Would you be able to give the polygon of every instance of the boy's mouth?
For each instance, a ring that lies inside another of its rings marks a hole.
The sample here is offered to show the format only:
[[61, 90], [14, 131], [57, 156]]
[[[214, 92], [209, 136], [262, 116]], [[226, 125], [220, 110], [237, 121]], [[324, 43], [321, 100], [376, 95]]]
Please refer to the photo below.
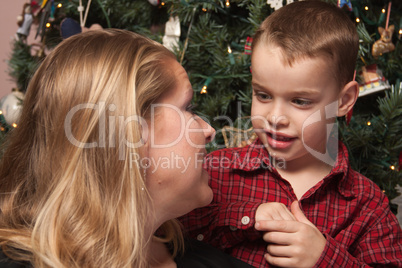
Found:
[[274, 148], [284, 149], [290, 146], [296, 139], [297, 138], [281, 133], [276, 133], [267, 131], [267, 140], [269, 145]]

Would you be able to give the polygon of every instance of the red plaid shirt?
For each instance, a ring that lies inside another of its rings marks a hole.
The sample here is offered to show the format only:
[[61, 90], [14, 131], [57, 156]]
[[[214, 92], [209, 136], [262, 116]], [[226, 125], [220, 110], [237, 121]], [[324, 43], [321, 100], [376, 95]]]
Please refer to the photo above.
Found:
[[[368, 267], [372, 265], [378, 267], [402, 267], [402, 231], [397, 219], [390, 210], [388, 198], [374, 183], [359, 173], [352, 170], [348, 162], [348, 152], [344, 145], [340, 144], [336, 163], [329, 175], [303, 195], [299, 202], [304, 214], [323, 234], [327, 240], [325, 248], [315, 267]], [[291, 203], [297, 199], [290, 184], [282, 178], [271, 164], [267, 151], [258, 140], [249, 146], [242, 148], [221, 149], [208, 155], [205, 167], [211, 176], [210, 183], [214, 193], [214, 200], [209, 207], [197, 209], [180, 219], [191, 236], [209, 243], [256, 267], [270, 267], [264, 258], [267, 244], [262, 238], [262, 233], [254, 229], [256, 208], [263, 202], [281, 202], [289, 208]]]

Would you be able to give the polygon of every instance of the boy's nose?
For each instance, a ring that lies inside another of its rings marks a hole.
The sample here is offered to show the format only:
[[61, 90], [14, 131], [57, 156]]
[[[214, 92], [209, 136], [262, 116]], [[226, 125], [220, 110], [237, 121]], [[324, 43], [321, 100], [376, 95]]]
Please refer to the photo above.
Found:
[[272, 107], [271, 111], [269, 112], [267, 116], [267, 120], [269, 124], [272, 128], [279, 128], [285, 126], [286, 126], [289, 124], [289, 120], [287, 115], [285, 111], [284, 112], [285, 107], [282, 106], [284, 105], [278, 104], [274, 104]]

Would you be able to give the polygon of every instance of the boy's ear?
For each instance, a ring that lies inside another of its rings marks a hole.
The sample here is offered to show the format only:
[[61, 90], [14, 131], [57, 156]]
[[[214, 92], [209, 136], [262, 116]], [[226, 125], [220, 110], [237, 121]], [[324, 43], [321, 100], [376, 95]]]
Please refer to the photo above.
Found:
[[356, 81], [352, 81], [347, 84], [344, 87], [341, 91], [339, 95], [338, 102], [338, 108], [337, 117], [341, 117], [347, 114], [353, 107], [358, 97], [359, 93], [359, 87], [357, 82]]

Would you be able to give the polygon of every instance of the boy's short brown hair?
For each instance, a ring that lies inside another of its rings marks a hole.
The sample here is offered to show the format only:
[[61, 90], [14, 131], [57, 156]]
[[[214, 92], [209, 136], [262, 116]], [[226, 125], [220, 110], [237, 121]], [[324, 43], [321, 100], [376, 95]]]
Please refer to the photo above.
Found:
[[344, 11], [334, 5], [320, 1], [306, 1], [294, 2], [281, 8], [274, 12], [263, 21], [253, 38], [252, 48], [256, 47], [259, 43], [263, 42], [268, 45], [273, 45], [281, 48], [285, 61], [291, 66], [294, 61], [302, 58], [306, 58], [322, 57], [327, 60], [332, 68], [333, 74], [340, 88], [353, 79], [354, 70], [359, 46], [359, 38], [354, 24]]

